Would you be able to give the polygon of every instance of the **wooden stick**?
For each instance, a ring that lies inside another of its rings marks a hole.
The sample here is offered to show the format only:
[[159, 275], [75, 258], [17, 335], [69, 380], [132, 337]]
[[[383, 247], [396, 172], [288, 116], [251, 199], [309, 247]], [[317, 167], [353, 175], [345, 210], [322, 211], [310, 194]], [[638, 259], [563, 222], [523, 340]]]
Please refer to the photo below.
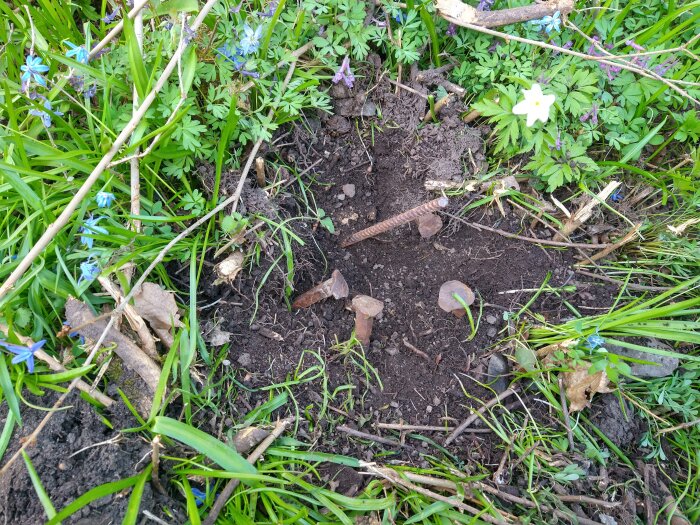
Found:
[[489, 11], [480, 11], [457, 0], [436, 0], [435, 4], [439, 14], [444, 17], [458, 18], [461, 23], [467, 23], [482, 27], [498, 27], [542, 18], [546, 16], [551, 16], [558, 11], [565, 16], [574, 10], [574, 0], [564, 0], [536, 3], [514, 8]]
[[466, 225], [478, 230], [484, 230], [510, 238], [538, 244], [562, 247], [588, 249], [593, 249], [606, 248], [612, 245], [609, 243], [601, 243], [597, 244], [577, 243], [546, 240], [522, 236], [480, 224], [467, 221], [459, 217], [443, 211], [442, 213]]
[[463, 433], [466, 428], [477, 419], [478, 419], [480, 415], [490, 408], [499, 403], [504, 399], [515, 393], [515, 388], [509, 388], [486, 403], [472, 414], [453, 431], [445, 440], [444, 445], [447, 446]]
[[[631, 241], [636, 237], [637, 237], [641, 228], [642, 224], [638, 223], [621, 239], [609, 247], [604, 249], [597, 253], [590, 256], [590, 261], [595, 261], [605, 257], [614, 251]], [[580, 263], [574, 266], [579, 266], [584, 263]]]
[[[453, 431], [455, 427], [451, 427], [419, 425], [414, 425], [399, 423], [383, 423], [379, 422], [374, 424], [375, 427], [381, 429], [404, 431], [419, 431], [448, 432]], [[485, 429], [480, 429], [478, 430], [482, 431]]]
[[382, 437], [357, 430], [344, 425], [341, 425], [335, 428], [337, 430], [358, 438], [368, 440], [394, 447], [401, 446], [400, 442], [396, 440]]
[[631, 283], [625, 283], [604, 275], [597, 274], [576, 268], [576, 273], [614, 284], [619, 287], [625, 287], [628, 289], [638, 291], [658, 291], [662, 292], [672, 289], [671, 287], [653, 286], [642, 285]]
[[[134, 156], [130, 161], [130, 209], [133, 216], [140, 216], [140, 159], [138, 158], [139, 148], [134, 151]], [[134, 31], [140, 55], [143, 55], [143, 12], [139, 10], [134, 19]], [[135, 85], [133, 89], [132, 113], [132, 117], [137, 113], [139, 105], [138, 92]], [[141, 221], [138, 219], [133, 219], [133, 230], [137, 233], [141, 231]], [[134, 270], [127, 270], [125, 274], [130, 282]]]
[[[269, 447], [286, 429], [294, 420], [293, 416], [279, 421], [278, 420], [275, 427], [268, 437], [264, 439], [252, 453], [247, 458], [248, 463], [254, 465], [263, 454]], [[214, 525], [218, 516], [235, 489], [240, 484], [240, 479], [233, 478], [228, 482], [217, 498], [209, 514], [203, 521], [203, 525]]]
[[[123, 29], [124, 23], [122, 19], [101, 41], [90, 50], [88, 60], [93, 60], [100, 51], [106, 47], [106, 45], [119, 35]], [[127, 17], [130, 19], [134, 19], [149, 2], [149, 0], [139, 0], [134, 3], [134, 7], [128, 12]]]
[[[110, 162], [134, 131], [177, 66], [187, 46], [182, 40], [180, 44], [151, 91], [145, 98], [134, 115], [114, 141], [112, 146], [93, 170], [57, 219], [50, 225], [28, 253], [20, 261], [18, 265], [0, 288], [0, 299], [4, 297], [15, 284], [31, 266], [33, 262], [58, 235], [61, 230], [70, 220], [75, 211], [108, 166]], [[197, 29], [218, 0], [208, 0], [193, 23], [192, 30]]]

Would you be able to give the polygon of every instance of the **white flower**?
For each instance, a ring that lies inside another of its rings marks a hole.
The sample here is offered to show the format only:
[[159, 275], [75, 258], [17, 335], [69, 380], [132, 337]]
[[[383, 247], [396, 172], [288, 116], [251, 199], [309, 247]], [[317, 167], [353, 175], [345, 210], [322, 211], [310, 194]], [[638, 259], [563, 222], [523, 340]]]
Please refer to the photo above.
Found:
[[535, 83], [530, 90], [524, 90], [523, 93], [525, 99], [514, 106], [512, 112], [517, 115], [527, 115], [526, 125], [530, 127], [538, 120], [544, 123], [548, 120], [550, 107], [554, 104], [555, 99], [555, 95], [544, 95], [539, 84]]

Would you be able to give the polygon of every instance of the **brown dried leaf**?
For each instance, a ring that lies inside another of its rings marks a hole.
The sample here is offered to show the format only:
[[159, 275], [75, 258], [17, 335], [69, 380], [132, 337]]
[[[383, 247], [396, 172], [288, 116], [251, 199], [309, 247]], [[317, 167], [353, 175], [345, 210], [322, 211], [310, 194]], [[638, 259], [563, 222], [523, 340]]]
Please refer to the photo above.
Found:
[[134, 297], [134, 306], [139, 315], [148, 321], [154, 330], [169, 330], [173, 327], [179, 327], [183, 325], [179, 319], [179, 315], [177, 306], [173, 293], [165, 290], [158, 284], [146, 282]]
[[590, 401], [595, 393], [608, 393], [614, 391], [608, 387], [609, 381], [604, 370], [593, 374], [589, 374], [590, 363], [581, 363], [574, 370], [563, 374], [563, 382], [565, 387], [565, 391], [570, 404], [569, 409], [570, 412], [580, 411], [589, 406]]

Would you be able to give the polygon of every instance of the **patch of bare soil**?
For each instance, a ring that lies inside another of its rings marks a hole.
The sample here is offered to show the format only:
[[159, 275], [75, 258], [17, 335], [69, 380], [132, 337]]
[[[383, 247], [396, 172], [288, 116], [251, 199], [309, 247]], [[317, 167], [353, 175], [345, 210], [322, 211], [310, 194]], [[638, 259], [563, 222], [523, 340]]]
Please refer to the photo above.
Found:
[[[202, 286], [202, 303], [219, 302], [209, 315], [219, 323], [218, 329], [232, 333], [229, 361], [240, 370], [241, 380], [254, 391], [241, 394], [230, 417], [234, 421], [264, 399], [267, 394], [254, 389], [287, 380], [299, 369], [316, 363], [306, 351], [318, 352], [328, 362], [329, 390], [350, 383], [352, 404], [345, 390], [332, 403], [337, 410], [322, 415], [376, 433], [372, 423], [402, 421], [420, 426], [460, 422], [471, 412], [465, 392], [479, 399], [492, 399], [494, 392], [479, 385], [495, 379], [487, 375], [490, 353], [504, 350], [497, 343], [507, 335], [503, 312], [518, 310], [533, 293], [517, 290], [538, 288], [550, 272], [552, 287], [573, 282], [572, 257], [566, 250], [549, 249], [462, 226], [445, 215], [443, 229], [431, 239], [422, 239], [414, 223], [343, 249], [339, 243], [350, 234], [436, 197], [423, 189], [425, 180], [459, 181], [473, 178], [485, 163], [483, 131], [462, 123], [459, 107], [446, 110], [440, 123], [419, 124], [427, 108], [423, 98], [402, 91], [397, 95], [387, 83], [380, 83], [369, 98], [362, 98], [337, 85], [332, 89], [337, 114], [317, 120], [309, 118], [283, 139], [287, 145], [273, 153], [302, 169], [313, 166], [305, 176], [318, 206], [332, 218], [337, 231], [333, 235], [320, 226], [294, 226], [307, 245], [296, 260], [299, 265], [292, 299], [339, 269], [350, 287], [350, 298], [343, 300], [330, 299], [305, 309], [291, 311], [279, 292], [283, 285], [262, 290], [254, 323], [250, 321], [255, 307], [254, 294], [267, 268], [262, 267], [231, 285]], [[365, 350], [367, 361], [378, 371], [381, 386], [332, 347], [351, 338], [355, 316], [349, 307], [352, 296], [367, 294], [383, 302], [383, 314], [374, 324], [371, 344]], [[438, 308], [439, 287], [449, 280], [460, 280], [472, 288], [479, 296], [472, 310], [477, 317], [479, 299], [485, 303], [476, 336], [470, 341], [467, 317], [458, 318]], [[503, 215], [496, 206], [471, 213], [470, 220], [524, 235], [543, 235], [541, 230], [530, 231], [530, 218], [522, 218], [505, 204]], [[457, 440], [454, 454], [489, 465], [495, 461], [485, 434], [466, 434]], [[382, 446], [365, 447], [343, 433], [330, 432], [319, 441], [320, 448], [370, 459]], [[560, 299], [546, 294], [532, 308], [551, 322], [569, 315]], [[307, 407], [311, 418], [317, 418], [322, 405], [317, 382], [297, 389], [299, 407]], [[418, 442], [393, 452], [420, 463], [425, 448]], [[609, 299], [606, 288], [590, 287], [584, 303], [594, 306]], [[454, 198], [446, 211], [456, 214], [471, 201], [467, 198]], [[277, 210], [293, 209], [293, 199], [283, 194]]]

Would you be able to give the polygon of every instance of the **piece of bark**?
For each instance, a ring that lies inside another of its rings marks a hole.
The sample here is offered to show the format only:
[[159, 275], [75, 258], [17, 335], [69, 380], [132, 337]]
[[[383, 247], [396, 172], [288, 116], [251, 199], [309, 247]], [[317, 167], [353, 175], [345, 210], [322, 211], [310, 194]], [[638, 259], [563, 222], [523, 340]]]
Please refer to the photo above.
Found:
[[546, 16], [552, 16], [558, 10], [562, 16], [571, 13], [574, 8], [574, 0], [564, 0], [541, 2], [537, 2], [528, 5], [507, 9], [488, 11], [481, 11], [463, 3], [459, 0], [436, 0], [435, 4], [438, 14], [450, 22], [463, 26], [498, 27], [527, 21], [540, 19]]
[[257, 427], [248, 427], [238, 432], [233, 438], [232, 444], [239, 454], [244, 454], [251, 450], [270, 434], [270, 432], [264, 429]]
[[[140, 412], [148, 414], [161, 372], [160, 367], [150, 358], [130, 339], [111, 328], [103, 341], [104, 346], [115, 345], [114, 353], [122, 360], [124, 366], [123, 370], [124, 374], [118, 380], [127, 386], [127, 396], [139, 398], [138, 407]], [[78, 333], [85, 338], [98, 341], [107, 325], [108, 320], [97, 320], [90, 307], [84, 303], [70, 296], [66, 302], [65, 311], [68, 323]], [[130, 378], [127, 372], [131, 372], [139, 377], [145, 385], [145, 389], [136, 384], [136, 378]]]

